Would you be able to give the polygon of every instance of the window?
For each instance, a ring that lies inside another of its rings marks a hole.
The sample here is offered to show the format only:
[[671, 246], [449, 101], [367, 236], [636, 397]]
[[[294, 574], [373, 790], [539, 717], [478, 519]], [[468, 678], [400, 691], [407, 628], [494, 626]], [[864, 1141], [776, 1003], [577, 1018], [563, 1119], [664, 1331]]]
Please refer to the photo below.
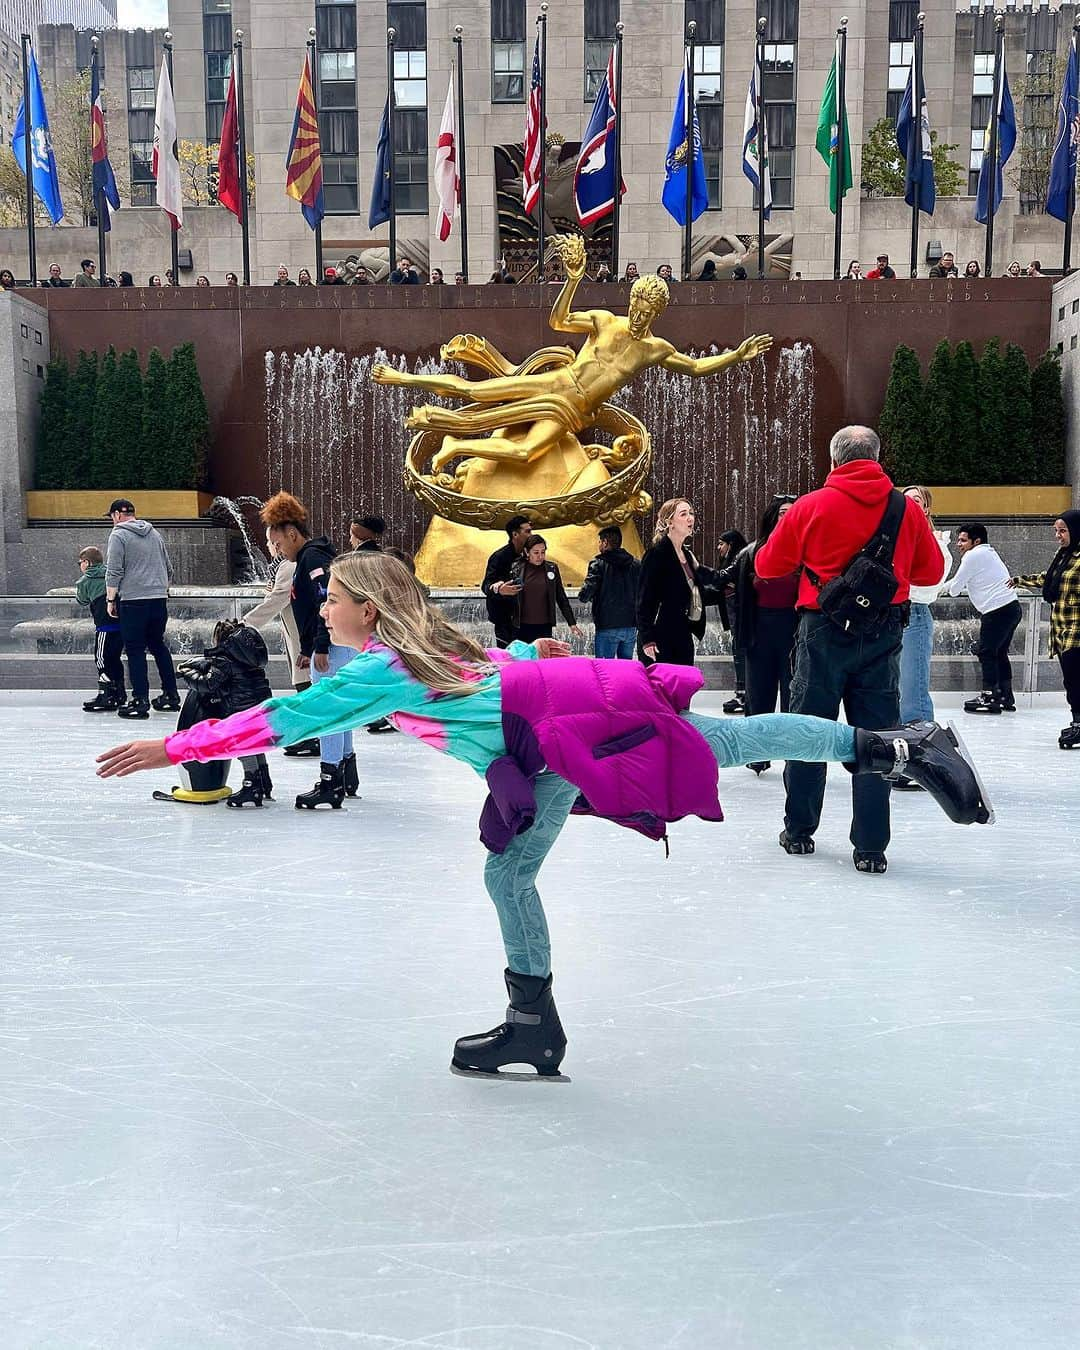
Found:
[[723, 45], [710, 45], [695, 46], [694, 56], [695, 88], [695, 99], [699, 102], [723, 102]]
[[890, 0], [889, 11], [889, 43], [900, 42], [907, 43], [913, 41], [916, 27], [917, 17], [920, 7], [918, 0]]
[[526, 26], [525, 0], [491, 0], [492, 80], [491, 102], [523, 102], [525, 98]]
[[973, 76], [973, 96], [987, 96], [992, 98], [994, 90], [995, 53], [976, 53], [974, 57]]
[[428, 209], [427, 138], [427, 123], [426, 110], [411, 110], [403, 109], [398, 111], [395, 127], [395, 202], [397, 211], [404, 214], [426, 214]]
[[133, 109], [151, 109], [155, 107], [156, 96], [155, 83], [155, 72], [153, 67], [128, 68], [128, 108]]
[[231, 54], [219, 52], [207, 52], [206, 57], [206, 102], [225, 102], [231, 70]]
[[584, 100], [592, 103], [605, 76], [615, 34], [615, 26], [619, 19], [619, 0], [584, 0]]
[[231, 0], [202, 0], [202, 10], [205, 15], [224, 13], [231, 14]]
[[723, 132], [723, 105], [716, 102], [707, 102], [698, 107], [698, 117], [708, 196], [708, 210], [719, 210], [722, 204]]
[[98, 56], [99, 77], [103, 84], [105, 80], [105, 43], [103, 33], [88, 30], [76, 29], [75, 34], [76, 64], [77, 70], [81, 74], [91, 70], [92, 58], [91, 38], [99, 37]]
[[355, 110], [319, 109], [320, 142], [323, 153], [340, 156], [350, 154], [354, 156], [358, 153], [358, 118]]
[[394, 90], [396, 106], [400, 108], [425, 108], [427, 103], [426, 58], [426, 50], [394, 50]]
[[156, 201], [156, 185], [152, 173], [153, 140], [131, 138], [129, 143], [131, 204], [135, 206], [154, 206]]
[[319, 108], [356, 108], [356, 51], [319, 51]]
[[794, 193], [796, 130], [796, 80], [798, 23], [799, 13], [797, 0], [759, 0], [758, 13], [768, 19], [767, 37], [784, 39], [765, 43], [762, 79], [768, 127], [769, 162], [773, 207], [783, 209], [794, 206]]
[[764, 48], [763, 93], [766, 102], [793, 102], [795, 95], [795, 47], [791, 44], [777, 44], [765, 43]]
[[324, 154], [322, 160], [323, 170], [324, 202], [327, 213], [349, 214], [358, 211], [357, 161], [355, 156], [331, 156]]
[[888, 83], [886, 102], [886, 116], [895, 123], [899, 115], [900, 108], [909, 78], [914, 50], [914, 41], [892, 41], [889, 45], [889, 60]]
[[713, 45], [723, 45], [725, 38], [725, 0], [684, 0], [684, 29], [692, 20], [697, 25], [696, 42], [704, 46]]
[[426, 50], [426, 5], [423, 0], [390, 0], [387, 6], [387, 24], [396, 29], [396, 43], [399, 50]]
[[794, 43], [798, 41], [799, 9], [799, 0], [757, 0], [757, 18], [766, 18], [766, 38], [770, 43]]
[[[1055, 71], [1055, 51], [1029, 47], [1026, 63], [1026, 77], [1020, 109], [1023, 123], [1020, 138], [1019, 204], [1021, 215], [1042, 214], [1045, 208], [1053, 146], [1056, 135], [1059, 75]], [[1028, 42], [1056, 42], [1056, 15], [1046, 11], [1047, 23], [1028, 23]]]

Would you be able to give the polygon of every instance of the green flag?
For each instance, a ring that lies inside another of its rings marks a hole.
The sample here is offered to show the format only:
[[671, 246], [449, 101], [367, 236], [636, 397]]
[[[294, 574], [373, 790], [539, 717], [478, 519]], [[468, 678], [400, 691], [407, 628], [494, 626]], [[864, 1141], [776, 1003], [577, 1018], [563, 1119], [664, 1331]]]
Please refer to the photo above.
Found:
[[[815, 141], [816, 147], [829, 169], [829, 206], [834, 215], [837, 211], [838, 202], [853, 185], [849, 134], [846, 107], [840, 106], [838, 93], [839, 39], [823, 93]], [[839, 152], [839, 126], [843, 125], [843, 145], [842, 164]]]

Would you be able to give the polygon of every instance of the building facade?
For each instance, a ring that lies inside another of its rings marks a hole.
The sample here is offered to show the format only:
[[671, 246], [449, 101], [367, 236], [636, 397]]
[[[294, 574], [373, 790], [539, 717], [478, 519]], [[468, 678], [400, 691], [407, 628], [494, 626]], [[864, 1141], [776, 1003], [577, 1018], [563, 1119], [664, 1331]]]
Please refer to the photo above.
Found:
[[[908, 74], [916, 16], [925, 12], [925, 75], [930, 122], [960, 168], [960, 196], [939, 199], [937, 215], [921, 219], [920, 269], [924, 271], [942, 249], [982, 259], [982, 230], [974, 224], [974, 194], [992, 100], [994, 12], [986, 7], [958, 10], [947, 0], [866, 0], [812, 5], [801, 0], [550, 0], [547, 44], [548, 230], [573, 225], [573, 164], [618, 21], [624, 25], [622, 259], [645, 271], [670, 262], [678, 275], [682, 232], [661, 204], [665, 155], [682, 65], [685, 25], [696, 22], [695, 79], [710, 207], [695, 223], [694, 274], [711, 258], [722, 277], [741, 261], [756, 276], [757, 213], [741, 161], [744, 110], [758, 18], [766, 19], [765, 67], [774, 204], [767, 230], [770, 274], [819, 278], [832, 274], [833, 238], [826, 166], [814, 146], [820, 105], [840, 16], [848, 16], [847, 104], [856, 188], [845, 199], [842, 255], [868, 266], [882, 249], [906, 275], [910, 222], [902, 201], [859, 190], [862, 143], [880, 118], [895, 118]], [[286, 155], [309, 28], [314, 28], [325, 191], [324, 252], [329, 262], [354, 253], [377, 264], [386, 257], [386, 226], [369, 230], [367, 220], [379, 127], [386, 99], [387, 28], [395, 29], [397, 246], [423, 267], [438, 266], [450, 278], [461, 266], [459, 225], [444, 244], [437, 241], [431, 163], [452, 63], [454, 25], [463, 27], [470, 280], [485, 280], [502, 259], [524, 276], [535, 252], [535, 226], [520, 209], [521, 147], [539, 7], [528, 0], [170, 0], [180, 137], [215, 145], [220, 135], [235, 30], [244, 32], [248, 147], [255, 159], [256, 192], [252, 214], [252, 280], [271, 282], [280, 262], [295, 271], [314, 262], [313, 235], [284, 189]], [[1061, 225], [1041, 212], [1061, 74], [1076, 9], [1037, 4], [1006, 9], [1007, 66], [1023, 133], [1005, 176], [1005, 201], [996, 222], [995, 272], [1014, 256], [1059, 265]], [[162, 33], [109, 33], [105, 43], [111, 146], [128, 157], [134, 206], [153, 204], [148, 158]], [[60, 76], [62, 46], [76, 70], [87, 35], [68, 29], [42, 29], [38, 54]], [[592, 265], [606, 258], [610, 226], [602, 222], [589, 239]], [[234, 269], [239, 263], [239, 229], [234, 250], [218, 249]], [[211, 260], [194, 260], [196, 272], [211, 269]]]

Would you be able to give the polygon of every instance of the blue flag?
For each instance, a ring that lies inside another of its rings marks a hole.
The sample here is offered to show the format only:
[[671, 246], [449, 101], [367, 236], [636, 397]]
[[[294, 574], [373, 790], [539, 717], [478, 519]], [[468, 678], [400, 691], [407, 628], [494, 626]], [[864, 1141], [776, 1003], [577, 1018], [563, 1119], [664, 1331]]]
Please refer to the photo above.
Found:
[[[50, 137], [48, 119], [35, 56], [31, 49], [28, 75], [30, 104], [30, 135], [33, 189], [55, 225], [64, 216], [58, 181], [57, 168]], [[26, 122], [24, 105], [20, 102], [11, 142], [12, 150], [22, 172], [26, 177]]]
[[[933, 143], [928, 115], [924, 82], [921, 69], [917, 71], [915, 55], [913, 50], [911, 68], [896, 123], [896, 142], [901, 155], [905, 161], [905, 202], [914, 207], [917, 190], [919, 209], [929, 215], [933, 215], [936, 203], [936, 188], [933, 163]], [[920, 115], [915, 116], [916, 107]]]
[[103, 230], [111, 230], [110, 207], [115, 210], [120, 208], [120, 200], [112, 167], [108, 157], [107, 135], [101, 98], [98, 62], [95, 55], [92, 65], [90, 100], [92, 176], [95, 212], [99, 214]]
[[376, 159], [373, 178], [369, 210], [369, 229], [390, 221], [391, 213], [390, 151], [389, 120], [389, 99], [387, 99], [380, 124], [376, 152]]
[[[615, 91], [615, 48], [610, 55], [606, 73], [598, 91], [590, 119], [581, 146], [575, 171], [574, 192], [578, 219], [582, 225], [590, 225], [613, 211], [615, 196], [615, 165], [618, 124]], [[625, 191], [625, 184], [621, 184], [620, 197]]]
[[684, 69], [675, 104], [665, 163], [665, 181], [662, 191], [662, 204], [680, 226], [686, 225], [686, 208], [688, 159], [691, 176], [691, 221], [695, 220], [708, 208], [708, 194], [699, 126], [695, 108], [692, 116], [693, 150], [688, 152], [686, 129], [688, 109], [686, 68]]
[[1003, 69], [999, 102], [996, 112], [997, 122], [997, 149], [996, 164], [991, 165], [989, 127], [986, 136], [986, 145], [979, 177], [975, 218], [979, 223], [985, 224], [990, 214], [996, 214], [1003, 196], [1003, 167], [1014, 150], [1017, 136], [1015, 112], [1006, 73]]
[[1046, 213], [1062, 221], [1068, 218], [1071, 204], [1069, 191], [1075, 184], [1077, 169], [1078, 136], [1080, 132], [1080, 72], [1076, 48], [1071, 46], [1059, 103], [1056, 134], [1050, 169], [1046, 206]]

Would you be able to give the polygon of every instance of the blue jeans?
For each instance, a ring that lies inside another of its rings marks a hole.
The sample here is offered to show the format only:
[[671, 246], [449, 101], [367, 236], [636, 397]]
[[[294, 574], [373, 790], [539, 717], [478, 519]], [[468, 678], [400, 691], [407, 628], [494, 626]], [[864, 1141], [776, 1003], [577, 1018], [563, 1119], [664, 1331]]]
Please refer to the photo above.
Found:
[[[353, 752], [353, 733], [349, 732], [320, 737], [320, 761], [329, 764], [339, 764], [344, 757]], [[329, 668], [325, 671], [319, 671], [316, 666], [314, 655], [311, 660], [310, 673], [312, 684], [317, 684], [323, 679], [335, 674], [357, 655], [356, 649], [332, 644], [329, 653]]]
[[[532, 827], [515, 837], [502, 855], [489, 854], [485, 867], [485, 886], [495, 906], [502, 932], [508, 967], [515, 972], [544, 977], [550, 972], [550, 942], [547, 924], [536, 881], [540, 869], [560, 833], [577, 798], [579, 789], [559, 776], [546, 770], [535, 779], [536, 815]], [[849, 726], [817, 718], [778, 714], [741, 718], [717, 718], [686, 712], [681, 715], [703, 735], [721, 768], [769, 759], [827, 760], [834, 762], [853, 762], [855, 755], [855, 733]]]
[[929, 721], [934, 719], [934, 709], [930, 693], [931, 658], [933, 641], [934, 623], [929, 605], [912, 602], [909, 623], [903, 632], [900, 662], [900, 719], [902, 723], [918, 720]]
[[594, 647], [596, 659], [634, 659], [637, 630], [633, 627], [596, 630]]

